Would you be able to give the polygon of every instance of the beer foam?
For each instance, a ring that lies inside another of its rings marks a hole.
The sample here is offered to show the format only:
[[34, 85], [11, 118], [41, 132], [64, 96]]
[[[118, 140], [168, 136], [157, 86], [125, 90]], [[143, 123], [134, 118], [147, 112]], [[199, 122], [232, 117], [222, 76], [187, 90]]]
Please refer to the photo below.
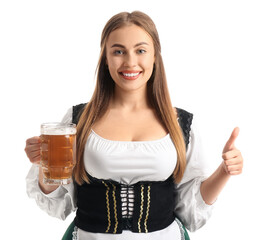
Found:
[[41, 125], [41, 134], [46, 135], [69, 135], [76, 134], [76, 126], [75, 124], [71, 124], [55, 123], [45, 123]]

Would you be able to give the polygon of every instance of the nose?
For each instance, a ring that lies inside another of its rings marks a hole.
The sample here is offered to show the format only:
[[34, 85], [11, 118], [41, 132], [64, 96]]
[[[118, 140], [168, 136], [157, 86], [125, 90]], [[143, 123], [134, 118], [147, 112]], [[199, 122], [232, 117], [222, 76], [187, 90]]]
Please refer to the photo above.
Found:
[[133, 67], [137, 65], [137, 59], [135, 54], [131, 53], [127, 53], [125, 56], [124, 61], [124, 66], [129, 67]]

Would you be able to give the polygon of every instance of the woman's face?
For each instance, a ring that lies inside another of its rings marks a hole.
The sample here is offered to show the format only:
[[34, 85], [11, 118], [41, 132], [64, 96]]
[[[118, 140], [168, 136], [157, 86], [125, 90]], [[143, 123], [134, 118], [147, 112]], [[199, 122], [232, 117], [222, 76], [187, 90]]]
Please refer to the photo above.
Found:
[[125, 26], [118, 29], [110, 33], [106, 43], [106, 59], [110, 74], [115, 83], [121, 88], [127, 90], [135, 90], [142, 87], [146, 87], [146, 83], [150, 78], [152, 74], [155, 58], [155, 52], [153, 42], [151, 37], [146, 31], [139, 27], [133, 24], [134, 25]]

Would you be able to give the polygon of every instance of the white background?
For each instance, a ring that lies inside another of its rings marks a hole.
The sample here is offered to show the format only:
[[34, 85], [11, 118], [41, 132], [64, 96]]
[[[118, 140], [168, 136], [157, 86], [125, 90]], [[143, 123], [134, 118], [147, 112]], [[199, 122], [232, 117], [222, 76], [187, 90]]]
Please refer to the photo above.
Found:
[[101, 32], [107, 20], [117, 12], [139, 10], [148, 14], [155, 22], [160, 35], [163, 57], [172, 101], [174, 106], [183, 108], [193, 113], [200, 127], [200, 132], [203, 137], [212, 172], [221, 162], [221, 152], [234, 127], [239, 126], [241, 131], [236, 145], [242, 152], [245, 161], [243, 174], [231, 178], [215, 205], [213, 215], [206, 225], [194, 233], [190, 233], [191, 239], [201, 240], [212, 239], [263, 239], [263, 174], [264, 160], [263, 153], [264, 116], [263, 112], [264, 48], [264, 13], [263, 1], [226, 0], [218, 1], [144, 1], [140, 0], [128, 1], [91, 1], [25, 0], [21, 1], [4, 0], [0, 1], [0, 40], [1, 118], [1, 180], [1, 217], [4, 223], [1, 224], [1, 239], [60, 239], [67, 227], [74, 217], [73, 213], [64, 221], [53, 218], [38, 208], [34, 201], [26, 196], [25, 178], [31, 165], [24, 152], [25, 141], [28, 137], [39, 135], [39, 123], [50, 121], [60, 121], [70, 106], [89, 101], [95, 86], [95, 70], [99, 55], [99, 44]]

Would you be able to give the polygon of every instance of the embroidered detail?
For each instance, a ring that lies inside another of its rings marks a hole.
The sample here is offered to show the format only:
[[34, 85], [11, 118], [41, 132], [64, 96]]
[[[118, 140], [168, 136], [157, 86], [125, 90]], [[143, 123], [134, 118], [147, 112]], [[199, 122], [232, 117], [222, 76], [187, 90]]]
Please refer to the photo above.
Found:
[[140, 216], [138, 221], [138, 225], [139, 233], [141, 233], [141, 229], [140, 224], [143, 214], [143, 209], [144, 205], [143, 207], [144, 203], [144, 186], [145, 185], [141, 184], [141, 199], [140, 212]]
[[78, 227], [76, 226], [75, 225], [74, 230], [72, 233], [72, 240], [77, 240], [77, 235]]
[[113, 187], [113, 193], [112, 193], [114, 204], [114, 210], [115, 222], [114, 233], [113, 231], [114, 235], [117, 231], [118, 222], [117, 215], [117, 206], [115, 193], [116, 189], [116, 186], [115, 185], [111, 183], [111, 184]]
[[146, 216], [144, 224], [145, 228], [145, 232], [148, 233], [147, 224], [148, 217], [149, 215], [150, 201], [150, 191], [151, 187], [149, 186], [148, 185], [147, 196], [147, 205]]
[[108, 233], [109, 230], [111, 225], [110, 214], [109, 199], [109, 189], [110, 189], [108, 185], [103, 181], [102, 182], [105, 186], [107, 188], [106, 193], [106, 200], [107, 208], [107, 212], [108, 226], [105, 232]]

